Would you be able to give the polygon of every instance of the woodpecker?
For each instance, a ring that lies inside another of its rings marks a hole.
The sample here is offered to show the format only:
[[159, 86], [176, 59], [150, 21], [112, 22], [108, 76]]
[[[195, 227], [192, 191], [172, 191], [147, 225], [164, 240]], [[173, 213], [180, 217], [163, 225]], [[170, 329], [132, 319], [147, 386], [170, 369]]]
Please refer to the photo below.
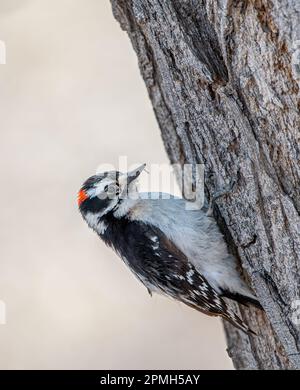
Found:
[[85, 181], [78, 193], [78, 206], [83, 218], [87, 223], [109, 247], [113, 248], [133, 273], [143, 284], [150, 294], [157, 293], [171, 297], [207, 315], [222, 317], [247, 334], [255, 334], [232, 309], [225, 298], [229, 298], [245, 305], [249, 303], [261, 308], [257, 299], [240, 275], [235, 257], [229, 254], [223, 237], [213, 217], [209, 216], [202, 210], [187, 210], [186, 201], [168, 194], [168, 199], [161, 193], [155, 197], [148, 193], [140, 193], [138, 189], [138, 177], [145, 167], [145, 163], [138, 168], [127, 173], [116, 171], [105, 172], [92, 176]]

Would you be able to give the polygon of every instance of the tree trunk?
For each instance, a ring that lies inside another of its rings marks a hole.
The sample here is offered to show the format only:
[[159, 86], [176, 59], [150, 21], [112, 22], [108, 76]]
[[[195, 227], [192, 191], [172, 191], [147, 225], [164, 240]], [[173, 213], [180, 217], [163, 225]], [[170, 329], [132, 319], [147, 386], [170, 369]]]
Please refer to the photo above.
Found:
[[216, 202], [215, 213], [230, 248], [240, 260], [245, 276], [265, 309], [265, 313], [253, 308], [237, 308], [250, 327], [259, 333], [258, 337], [247, 336], [229, 325], [225, 325], [229, 353], [237, 369], [283, 369], [300, 368], [299, 312], [300, 280], [300, 167], [299, 94], [300, 68], [298, 63], [300, 42], [300, 8], [298, 0], [234, 0], [111, 0], [115, 17], [129, 36], [137, 55], [141, 72], [148, 90], [166, 149], [172, 163], [204, 163], [206, 172], [214, 172], [214, 177], [206, 176], [206, 192], [210, 194], [233, 179], [236, 183], [232, 193]]

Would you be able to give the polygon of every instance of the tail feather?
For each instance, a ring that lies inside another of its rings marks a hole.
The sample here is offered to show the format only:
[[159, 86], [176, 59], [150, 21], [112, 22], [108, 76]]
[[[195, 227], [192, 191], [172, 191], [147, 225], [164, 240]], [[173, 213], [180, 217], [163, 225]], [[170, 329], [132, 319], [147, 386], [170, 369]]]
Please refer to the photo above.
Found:
[[231, 309], [225, 301], [220, 297], [219, 297], [217, 302], [219, 306], [215, 307], [210, 307], [209, 311], [206, 306], [205, 308], [201, 305], [192, 303], [189, 301], [182, 301], [187, 305], [207, 315], [214, 316], [219, 316], [230, 322], [233, 325], [245, 333], [249, 335], [253, 335], [257, 336], [257, 334]]
[[230, 310], [226, 310], [228, 311], [221, 316], [228, 321], [233, 325], [244, 332], [245, 333], [249, 335], [252, 335], [257, 336], [257, 333], [254, 332], [239, 316]]
[[228, 298], [237, 302], [247, 307], [249, 306], [249, 304], [253, 305], [258, 308], [262, 310], [264, 310], [262, 306], [258, 300], [254, 298], [240, 294], [236, 293], [233, 293], [229, 291], [223, 291], [222, 293], [222, 297]]

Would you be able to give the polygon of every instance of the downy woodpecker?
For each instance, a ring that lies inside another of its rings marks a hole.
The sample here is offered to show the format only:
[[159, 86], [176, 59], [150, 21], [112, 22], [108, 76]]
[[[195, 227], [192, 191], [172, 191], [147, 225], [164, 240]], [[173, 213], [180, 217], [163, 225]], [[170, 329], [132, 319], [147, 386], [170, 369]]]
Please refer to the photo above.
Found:
[[235, 257], [229, 254], [224, 240], [214, 219], [201, 210], [187, 210], [185, 200], [171, 196], [167, 200], [162, 196], [154, 198], [138, 192], [137, 179], [146, 164], [128, 173], [113, 171], [95, 175], [86, 180], [78, 193], [78, 204], [80, 212], [87, 223], [107, 245], [113, 248], [134, 274], [145, 286], [150, 294], [154, 292], [169, 296], [199, 311], [212, 316], [221, 316], [246, 333], [254, 333], [230, 307], [224, 298], [229, 298], [246, 305], [250, 303], [260, 307], [259, 303], [239, 273]]

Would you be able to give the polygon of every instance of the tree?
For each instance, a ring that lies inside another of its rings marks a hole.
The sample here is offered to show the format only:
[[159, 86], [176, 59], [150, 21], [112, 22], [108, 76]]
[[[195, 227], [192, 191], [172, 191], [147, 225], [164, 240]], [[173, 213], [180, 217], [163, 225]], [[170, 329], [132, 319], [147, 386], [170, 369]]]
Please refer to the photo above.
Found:
[[206, 194], [213, 194], [217, 185], [224, 185], [233, 179], [236, 184], [231, 194], [216, 201], [215, 214], [229, 246], [239, 259], [246, 278], [252, 286], [265, 310], [265, 314], [257, 309], [239, 307], [240, 312], [245, 321], [260, 333], [258, 337], [249, 337], [225, 323], [229, 354], [237, 369], [281, 369], [300, 368], [300, 335], [297, 314], [300, 289], [300, 183], [299, 69], [297, 46], [300, 42], [299, 4], [298, 0], [249, 0], [245, 1], [209, 0], [111, 0], [114, 15], [129, 36], [137, 56], [141, 73], [147, 88], [161, 132], [165, 147], [172, 163], [205, 163], [206, 173], [213, 172], [214, 176], [206, 175]]

